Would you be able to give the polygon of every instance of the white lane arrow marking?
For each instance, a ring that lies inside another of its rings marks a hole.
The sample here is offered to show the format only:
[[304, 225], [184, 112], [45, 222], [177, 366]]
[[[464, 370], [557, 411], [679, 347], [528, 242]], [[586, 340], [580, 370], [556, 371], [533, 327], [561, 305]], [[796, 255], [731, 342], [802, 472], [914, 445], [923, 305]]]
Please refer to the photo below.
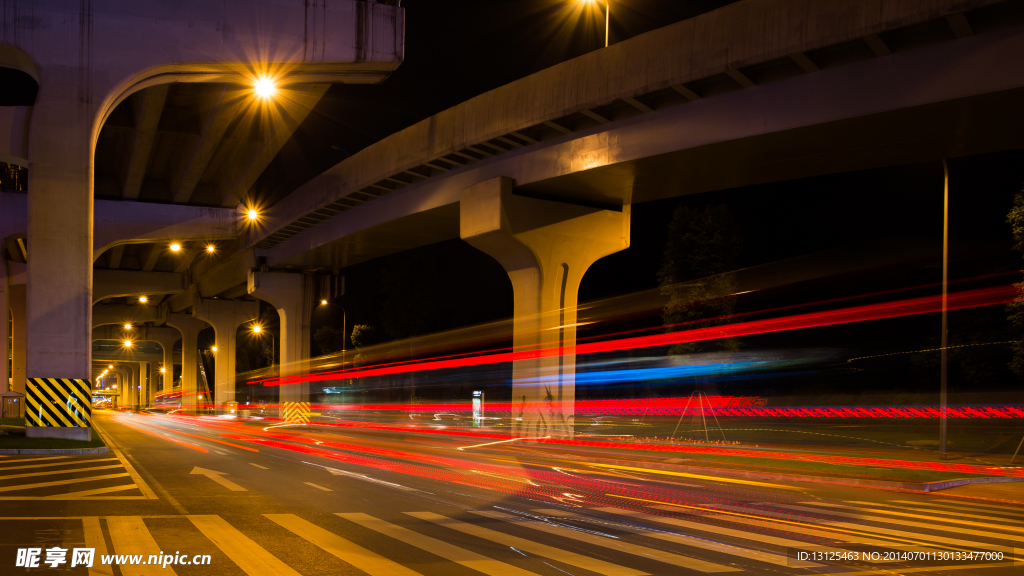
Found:
[[197, 474], [206, 476], [219, 484], [232, 491], [246, 491], [248, 490], [222, 477], [225, 473], [206, 469], [198, 467], [194, 467], [190, 474]]
[[342, 475], [395, 488], [405, 491], [422, 491], [417, 489], [401, 485], [370, 477], [365, 475], [347, 471], [307, 462], [303, 462], [307, 464], [323, 468], [333, 475]]

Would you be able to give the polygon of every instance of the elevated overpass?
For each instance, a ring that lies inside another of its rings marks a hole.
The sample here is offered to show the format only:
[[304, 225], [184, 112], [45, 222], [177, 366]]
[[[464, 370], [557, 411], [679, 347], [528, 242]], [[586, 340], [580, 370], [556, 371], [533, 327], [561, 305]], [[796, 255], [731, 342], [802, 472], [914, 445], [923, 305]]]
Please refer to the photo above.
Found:
[[[1024, 11], [1018, 1], [979, 0], [745, 0], [557, 65], [479, 96], [403, 130], [346, 159], [272, 206], [261, 206], [258, 225], [241, 225], [218, 245], [217, 257], [203, 258], [201, 243], [177, 255], [166, 253], [166, 236], [148, 243], [117, 238], [90, 253], [94, 278], [109, 277], [102, 292], [93, 278], [91, 293], [110, 297], [95, 306], [133, 306], [139, 302], [123, 295], [144, 293], [141, 281], [107, 275], [128, 265], [135, 271], [183, 275], [152, 278], [146, 289], [163, 288], [150, 323], [182, 326], [185, 354], [195, 354], [194, 335], [205, 321], [216, 327], [218, 344], [233, 347], [233, 332], [245, 318], [234, 310], [209, 310], [256, 297], [274, 304], [282, 318], [281, 358], [288, 371], [300, 370], [309, 353], [309, 314], [321, 295], [337, 293], [337, 274], [355, 263], [459, 236], [495, 257], [508, 270], [515, 289], [515, 342], [522, 347], [543, 346], [537, 334], [556, 329], [563, 359], [514, 366], [515, 381], [530, 370], [557, 384], [557, 411], [570, 423], [574, 396], [573, 357], [576, 286], [594, 259], [629, 246], [629, 208], [636, 203], [739, 186], [1022, 147], [1024, 71], [1008, 64], [1024, 57]], [[246, 186], [238, 166], [216, 178], [203, 174], [188, 194], [182, 191], [182, 160], [174, 168], [159, 146], [150, 145], [151, 161], [137, 189], [122, 184], [118, 206], [138, 205], [138, 198], [167, 203], [203, 200], [228, 211]], [[282, 387], [282, 399], [303, 399], [308, 393], [303, 383]], [[542, 390], [517, 386], [513, 397], [537, 402]], [[274, 138], [266, 136], [246, 154], [260, 154]], [[140, 176], [122, 167], [120, 182], [139, 182]], [[7, 250], [14, 258], [25, 251], [15, 238]], [[207, 105], [200, 117], [212, 122], [218, 110]], [[141, 127], [145, 101], [132, 104]], [[196, 158], [198, 147], [181, 157]], [[102, 190], [114, 191], [109, 177]], [[572, 433], [565, 425], [552, 433]]]

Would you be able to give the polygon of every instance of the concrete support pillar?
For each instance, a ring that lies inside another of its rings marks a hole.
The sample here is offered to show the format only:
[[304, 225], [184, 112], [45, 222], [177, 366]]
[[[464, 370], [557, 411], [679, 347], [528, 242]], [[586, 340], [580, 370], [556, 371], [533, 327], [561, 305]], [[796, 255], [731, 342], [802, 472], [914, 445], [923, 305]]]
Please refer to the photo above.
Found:
[[257, 319], [259, 312], [258, 302], [250, 301], [234, 301], [197, 298], [193, 309], [194, 316], [207, 322], [215, 329], [215, 344], [218, 349], [215, 356], [215, 371], [214, 386], [215, 404], [218, 410], [226, 402], [235, 400], [236, 333], [241, 324]]
[[[308, 370], [308, 360], [310, 356], [310, 328], [312, 313], [316, 305], [316, 276], [309, 274], [300, 274], [250, 271], [248, 281], [248, 290], [250, 295], [270, 303], [278, 311], [280, 323], [280, 375], [284, 376], [303, 373]], [[285, 402], [309, 402], [309, 383], [300, 383], [279, 387], [279, 403], [283, 406]]]
[[[166, 323], [180, 332], [182, 341], [182, 385], [181, 406], [183, 410], [190, 413], [195, 411], [197, 396], [197, 363], [198, 333], [207, 326], [205, 322], [191, 316], [183, 314], [169, 314]], [[164, 382], [169, 382], [170, 376], [169, 374]]]
[[553, 436], [570, 438], [573, 434], [575, 390], [575, 349], [578, 288], [585, 272], [597, 259], [628, 248], [630, 235], [630, 205], [623, 206], [622, 211], [605, 210], [513, 195], [514, 180], [500, 177], [463, 189], [460, 199], [460, 226], [462, 239], [496, 259], [508, 273], [514, 289], [513, 344], [516, 352], [544, 350], [537, 358], [526, 358], [513, 361], [513, 406], [519, 418], [514, 434], [533, 437]]
[[163, 360], [160, 367], [153, 370], [151, 374], [153, 381], [150, 386], [150, 396], [149, 401], [151, 406], [155, 405], [157, 392], [168, 391], [172, 388], [173, 383], [174, 365], [173, 349], [177, 339], [168, 337], [157, 340], [161, 345], [163, 352]]
[[[10, 322], [10, 312], [8, 302], [8, 277], [6, 259], [0, 263], [0, 297], [0, 352], [0, 391], [5, 392], [11, 390], [10, 378], [11, 378], [9, 362]], [[4, 258], [4, 254], [0, 254], [0, 258]]]
[[140, 375], [141, 363], [133, 362], [128, 365], [131, 371], [129, 388], [130, 392], [128, 396], [129, 400], [129, 405], [132, 410], [139, 410], [139, 393]]
[[8, 303], [12, 317], [12, 367], [11, 376], [13, 391], [26, 394], [26, 357], [27, 335], [26, 312], [26, 284], [15, 284], [9, 286]]
[[120, 370], [116, 370], [113, 372], [115, 379], [115, 383], [116, 389], [118, 393], [115, 403], [117, 407], [122, 407], [124, 404], [123, 398], [124, 396], [124, 383], [122, 373]]
[[149, 372], [150, 366], [150, 362], [139, 362], [139, 380], [136, 391], [137, 405], [141, 408], [147, 408], [152, 406], [150, 401], [151, 395], [150, 390], [151, 384], [151, 380]]

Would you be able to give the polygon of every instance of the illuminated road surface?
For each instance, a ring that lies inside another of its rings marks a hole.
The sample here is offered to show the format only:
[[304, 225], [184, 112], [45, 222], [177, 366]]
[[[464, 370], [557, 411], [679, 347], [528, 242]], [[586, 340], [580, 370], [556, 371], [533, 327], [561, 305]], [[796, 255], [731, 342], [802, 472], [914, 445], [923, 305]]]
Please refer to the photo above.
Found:
[[[119, 566], [120, 574], [375, 575], [619, 575], [747, 572], [751, 574], [841, 573], [846, 574], [1017, 574], [1024, 556], [1024, 507], [935, 496], [805, 484], [799, 485], [680, 472], [678, 467], [631, 459], [622, 451], [495, 441], [487, 438], [364, 428], [260, 427], [225, 421], [99, 412], [95, 418], [115, 452], [88, 456], [8, 456], [0, 458], [0, 503], [3, 507], [1, 573], [24, 573], [14, 566], [17, 547], [96, 547], [99, 554], [175, 555], [189, 559], [209, 554], [209, 565]], [[96, 575], [119, 573], [98, 563], [92, 568], [61, 566], [67, 573]], [[989, 554], [972, 560], [955, 560], [966, 552]], [[885, 560], [893, 554], [915, 554], [914, 560]]]

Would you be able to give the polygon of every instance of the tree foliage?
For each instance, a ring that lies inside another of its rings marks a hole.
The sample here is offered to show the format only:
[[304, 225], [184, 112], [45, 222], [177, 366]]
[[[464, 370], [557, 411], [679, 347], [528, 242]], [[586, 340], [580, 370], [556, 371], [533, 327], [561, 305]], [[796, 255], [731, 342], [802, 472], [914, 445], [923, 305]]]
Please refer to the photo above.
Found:
[[350, 337], [353, 347], [357, 349], [372, 345], [376, 343], [376, 338], [375, 329], [368, 325], [358, 324], [354, 326]]
[[[742, 237], [727, 206], [708, 206], [698, 209], [681, 206], [676, 209], [669, 227], [669, 232], [662, 263], [658, 276], [662, 293], [670, 298], [663, 312], [664, 325], [669, 326], [685, 323], [687, 329], [704, 328], [728, 323], [735, 310], [736, 281], [734, 272], [742, 243]], [[683, 354], [717, 350], [736, 350], [739, 343], [733, 338], [678, 344], [672, 347], [670, 354]]]
[[[1007, 307], [1008, 320], [1013, 327], [1016, 336], [1020, 339], [1013, 344], [1013, 357], [1009, 366], [1019, 377], [1024, 377], [1024, 283], [1018, 283], [1014, 285], [1017, 290], [1017, 297]], [[1007, 222], [1010, 224], [1014, 240], [1014, 249], [1024, 253], [1024, 191], [1015, 194], [1014, 203], [1007, 217]]]

